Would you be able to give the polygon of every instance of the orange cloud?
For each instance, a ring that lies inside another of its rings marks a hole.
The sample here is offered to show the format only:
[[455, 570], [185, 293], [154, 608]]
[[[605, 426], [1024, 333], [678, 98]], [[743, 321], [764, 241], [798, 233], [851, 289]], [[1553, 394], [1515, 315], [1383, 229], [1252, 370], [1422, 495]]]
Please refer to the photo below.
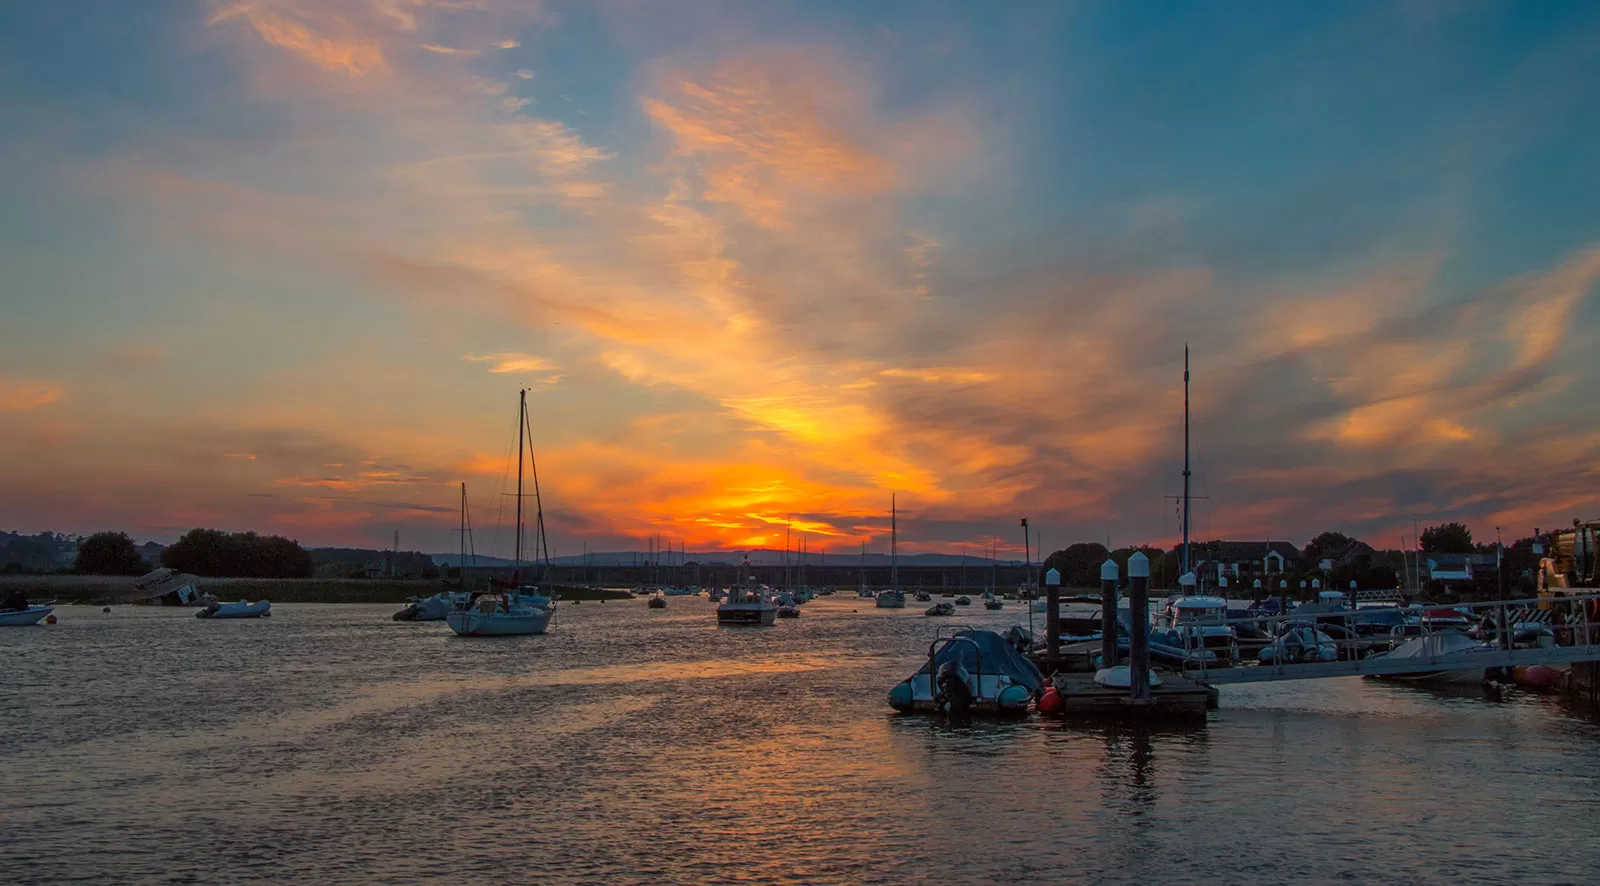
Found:
[[60, 385], [47, 382], [35, 382], [0, 379], [0, 412], [19, 412], [37, 409], [57, 402], [61, 399], [63, 391]]
[[[215, 25], [237, 17], [243, 17], [265, 43], [293, 54], [328, 71], [358, 77], [388, 73], [390, 68], [378, 41], [355, 32], [348, 20], [324, 6], [302, 4], [293, 0], [244, 0], [222, 7], [210, 18], [210, 24]], [[326, 33], [323, 28], [333, 29], [338, 33]]]

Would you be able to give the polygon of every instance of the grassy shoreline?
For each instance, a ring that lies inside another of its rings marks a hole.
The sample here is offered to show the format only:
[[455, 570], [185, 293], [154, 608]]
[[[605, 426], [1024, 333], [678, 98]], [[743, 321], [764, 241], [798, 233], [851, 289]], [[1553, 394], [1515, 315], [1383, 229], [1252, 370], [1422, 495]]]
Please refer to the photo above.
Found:
[[[410, 597], [423, 596], [454, 589], [438, 581], [414, 580], [201, 578], [200, 588], [224, 601], [243, 599], [265, 599], [281, 603], [385, 603], [402, 604]], [[0, 594], [18, 588], [34, 600], [53, 599], [60, 603], [69, 604], [121, 598], [129, 592], [131, 579], [115, 576], [52, 575], [0, 575]], [[561, 600], [631, 599], [627, 591], [562, 586], [557, 589]]]

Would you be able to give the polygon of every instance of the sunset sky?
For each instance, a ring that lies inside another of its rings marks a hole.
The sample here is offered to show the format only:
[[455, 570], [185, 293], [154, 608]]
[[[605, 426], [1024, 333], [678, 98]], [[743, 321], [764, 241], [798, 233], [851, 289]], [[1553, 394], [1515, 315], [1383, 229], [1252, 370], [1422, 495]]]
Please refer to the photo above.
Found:
[[1600, 308], [1600, 4], [1555, 2], [1077, 3], [524, 2], [520, 0], [239, 0], [216, 2], [61, 2], [0, 4], [0, 530], [88, 532], [111, 527], [165, 543], [193, 526], [259, 530], [327, 544], [454, 550], [458, 483], [468, 482], [481, 552], [493, 548], [520, 388], [527, 388], [554, 552], [639, 548], [655, 532], [697, 548], [781, 545], [790, 519], [816, 550], [885, 549], [890, 492], [898, 494], [907, 549], [951, 551], [995, 537], [1020, 554], [1023, 515], [1053, 550], [1075, 540], [1173, 541], [1182, 464], [1182, 347], [1192, 345], [1197, 536], [1297, 540], [1331, 528], [1392, 548], [1413, 524], [1461, 518], [1483, 539], [1600, 515]]

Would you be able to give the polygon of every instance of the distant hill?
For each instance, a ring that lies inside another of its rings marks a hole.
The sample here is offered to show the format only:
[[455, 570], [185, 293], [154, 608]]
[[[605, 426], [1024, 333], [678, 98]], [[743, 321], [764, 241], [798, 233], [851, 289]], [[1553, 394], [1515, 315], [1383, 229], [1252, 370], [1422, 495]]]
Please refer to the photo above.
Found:
[[[695, 563], [706, 565], [739, 565], [747, 553], [753, 566], [780, 565], [785, 562], [785, 552], [763, 549], [745, 551], [723, 551], [673, 552], [670, 564]], [[551, 563], [561, 565], [621, 566], [650, 563], [649, 552], [622, 551], [618, 552], [592, 552], [587, 555], [552, 556]], [[899, 564], [909, 566], [959, 566], [964, 562], [970, 566], [988, 566], [993, 562], [1003, 566], [1020, 565], [1022, 561], [1002, 560], [992, 561], [988, 558], [937, 553], [900, 554]], [[864, 562], [861, 554], [822, 554], [808, 551], [804, 559], [808, 565], [856, 565]], [[511, 567], [513, 560], [479, 555], [471, 562], [480, 567]], [[438, 566], [458, 566], [461, 559], [459, 553], [434, 553], [429, 555]], [[866, 566], [886, 566], [891, 563], [888, 553], [869, 553], [864, 556]], [[662, 553], [660, 563], [669, 564], [666, 553]], [[793, 563], [796, 555], [791, 552], [788, 556]]]
[[395, 577], [430, 577], [436, 572], [438, 565], [433, 557], [424, 553], [412, 551], [391, 552], [382, 550], [328, 547], [308, 549], [317, 577], [348, 577], [359, 575], [370, 577], [384, 577], [390, 574], [392, 557], [392, 572]]

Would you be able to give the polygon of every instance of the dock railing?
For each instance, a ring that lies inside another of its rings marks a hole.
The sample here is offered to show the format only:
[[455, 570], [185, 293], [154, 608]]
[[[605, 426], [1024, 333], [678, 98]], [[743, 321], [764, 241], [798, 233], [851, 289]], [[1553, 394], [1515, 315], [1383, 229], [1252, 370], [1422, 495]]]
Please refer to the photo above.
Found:
[[[1363, 675], [1380, 676], [1600, 660], [1600, 593], [1459, 604], [1420, 604], [1303, 611], [1225, 619], [1239, 636], [1231, 665], [1220, 666], [1201, 650], [1204, 640], [1197, 632], [1179, 633], [1189, 663], [1183, 672], [1202, 683], [1218, 684]], [[1389, 655], [1396, 647], [1420, 637], [1422, 654]], [[1464, 635], [1477, 643], [1464, 645], [1454, 638], [1447, 644], [1445, 634]], [[1271, 662], [1261, 662], [1261, 649], [1272, 649]], [[1291, 634], [1310, 643], [1290, 641]]]

